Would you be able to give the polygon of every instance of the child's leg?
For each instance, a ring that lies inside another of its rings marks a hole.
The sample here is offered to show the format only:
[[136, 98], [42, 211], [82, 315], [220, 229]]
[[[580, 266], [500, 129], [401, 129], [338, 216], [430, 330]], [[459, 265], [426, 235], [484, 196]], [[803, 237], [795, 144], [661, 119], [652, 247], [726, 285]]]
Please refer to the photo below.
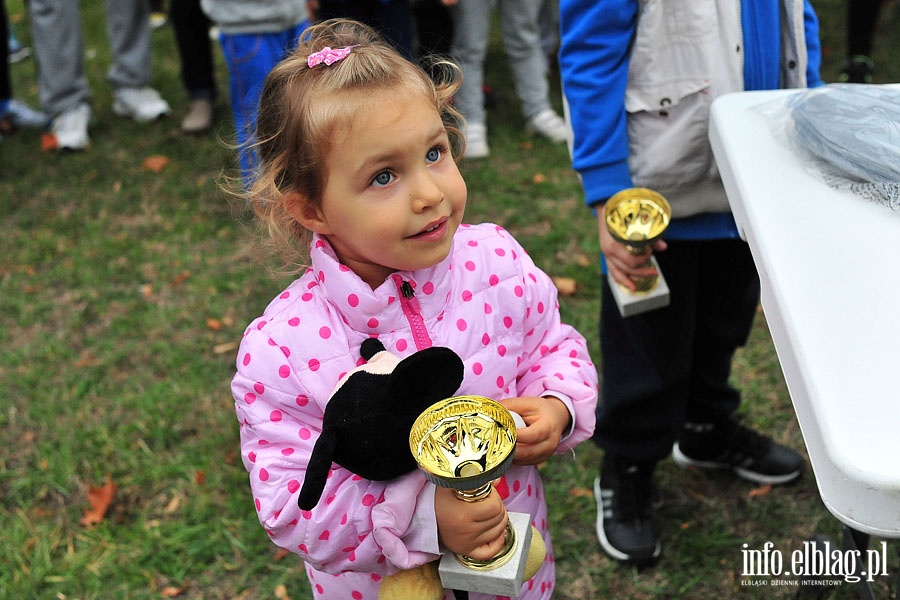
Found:
[[282, 32], [262, 34], [221, 34], [220, 39], [224, 57], [230, 73], [230, 92], [232, 112], [235, 124], [241, 171], [245, 184], [249, 182], [256, 165], [255, 153], [248, 147], [254, 136], [259, 99], [265, 79], [269, 72], [295, 45], [298, 35], [305, 29], [307, 21]]
[[106, 17], [113, 62], [106, 76], [114, 88], [139, 88], [145, 86], [150, 82], [152, 71], [152, 58], [150, 37], [149, 16], [150, 12], [148, 3], [132, 0], [106, 0]]
[[514, 82], [517, 93], [522, 103], [522, 112], [527, 121], [549, 108], [548, 85], [546, 75], [546, 59], [543, 54], [538, 27], [538, 16], [540, 11], [542, 0], [500, 0], [500, 22], [502, 39], [509, 58], [509, 64], [514, 76]]

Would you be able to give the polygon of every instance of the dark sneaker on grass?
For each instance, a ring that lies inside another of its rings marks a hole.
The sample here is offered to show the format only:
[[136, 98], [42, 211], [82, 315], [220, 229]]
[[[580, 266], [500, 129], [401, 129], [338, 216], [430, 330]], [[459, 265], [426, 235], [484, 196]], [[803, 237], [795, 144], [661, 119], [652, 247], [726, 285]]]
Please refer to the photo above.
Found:
[[652, 513], [654, 490], [652, 479], [654, 465], [650, 463], [631, 463], [608, 454], [603, 457], [600, 476], [594, 481], [594, 493], [598, 506], [596, 526], [597, 535], [602, 549], [612, 558], [623, 563], [644, 566], [650, 565], [659, 557], [661, 549], [657, 530]]
[[839, 82], [846, 83], [850, 83], [869, 84], [873, 83], [873, 75], [874, 65], [873, 61], [870, 57], [863, 55], [853, 55], [846, 60], [839, 75]]
[[798, 453], [744, 426], [735, 418], [720, 423], [712, 424], [685, 423], [680, 439], [673, 446], [673, 458], [675, 463], [682, 467], [695, 467], [705, 469], [729, 469], [744, 479], [763, 484], [784, 484], [796, 480], [804, 470], [804, 460]]

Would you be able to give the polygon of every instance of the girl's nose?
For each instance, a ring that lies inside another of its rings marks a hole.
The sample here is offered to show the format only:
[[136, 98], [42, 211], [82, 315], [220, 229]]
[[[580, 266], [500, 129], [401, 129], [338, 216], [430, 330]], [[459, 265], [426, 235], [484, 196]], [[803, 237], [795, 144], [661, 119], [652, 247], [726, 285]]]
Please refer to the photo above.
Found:
[[411, 198], [415, 212], [420, 212], [436, 205], [442, 201], [444, 196], [443, 192], [430, 174], [426, 172], [416, 177], [414, 184], [411, 190]]

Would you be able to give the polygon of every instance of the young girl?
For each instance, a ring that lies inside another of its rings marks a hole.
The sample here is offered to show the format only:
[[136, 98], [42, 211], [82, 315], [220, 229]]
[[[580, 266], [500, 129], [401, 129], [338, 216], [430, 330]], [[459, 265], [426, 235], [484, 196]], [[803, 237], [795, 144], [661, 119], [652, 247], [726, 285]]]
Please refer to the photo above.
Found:
[[[529, 514], [548, 546], [547, 558], [536, 575], [523, 585], [521, 599], [550, 598], [555, 581], [543, 490], [536, 464], [587, 439], [593, 430], [597, 377], [582, 335], [560, 322], [555, 286], [508, 233], [496, 225], [463, 225], [467, 191], [451, 152], [460, 138], [450, 103], [455, 83], [437, 84], [362, 24], [341, 20], [322, 23], [306, 31], [296, 51], [270, 72], [263, 91], [257, 133], [260, 167], [250, 194], [255, 209], [273, 240], [287, 250], [296, 241], [308, 248], [310, 267], [272, 302], [244, 333], [232, 386], [241, 432], [242, 453], [259, 519], [274, 543], [302, 556], [316, 598], [374, 599], [383, 576], [432, 561], [448, 550], [487, 560], [501, 548], [507, 510]], [[458, 393], [492, 397], [523, 417], [514, 463], [485, 502], [459, 502], [450, 490], [434, 486], [418, 470], [388, 482], [365, 480], [334, 464], [320, 501], [311, 512], [298, 509], [297, 498], [330, 394], [341, 376], [360, 364], [360, 344], [374, 336], [400, 357], [433, 345], [450, 347], [463, 359], [466, 375]]]

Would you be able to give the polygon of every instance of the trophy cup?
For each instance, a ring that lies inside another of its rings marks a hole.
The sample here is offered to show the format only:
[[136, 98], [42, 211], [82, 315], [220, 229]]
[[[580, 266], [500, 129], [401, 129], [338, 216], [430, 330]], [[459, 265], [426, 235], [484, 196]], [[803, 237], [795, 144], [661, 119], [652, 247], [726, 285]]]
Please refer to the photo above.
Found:
[[[409, 440], [410, 450], [427, 479], [439, 486], [452, 488], [461, 501], [476, 502], [487, 497], [492, 489], [492, 482], [504, 474], [512, 462], [517, 435], [512, 414], [501, 404], [488, 398], [477, 396], [456, 396], [436, 402], [421, 414], [411, 428]], [[457, 554], [447, 554], [442, 557], [438, 569], [443, 588], [517, 597], [521, 589], [527, 554], [533, 536], [529, 514], [509, 513], [504, 546], [493, 558], [484, 561]]]
[[[668, 226], [671, 216], [671, 207], [664, 197], [657, 192], [646, 188], [629, 188], [614, 194], [605, 204], [603, 217], [607, 228], [612, 237], [625, 245], [627, 250], [635, 255], [643, 254], [646, 248], [660, 237]], [[608, 276], [611, 289], [621, 315], [625, 317], [669, 305], [669, 291], [655, 258], [651, 253], [647, 263], [655, 268], [658, 275], [633, 279], [637, 289], [633, 291], [615, 282], [612, 277]]]

